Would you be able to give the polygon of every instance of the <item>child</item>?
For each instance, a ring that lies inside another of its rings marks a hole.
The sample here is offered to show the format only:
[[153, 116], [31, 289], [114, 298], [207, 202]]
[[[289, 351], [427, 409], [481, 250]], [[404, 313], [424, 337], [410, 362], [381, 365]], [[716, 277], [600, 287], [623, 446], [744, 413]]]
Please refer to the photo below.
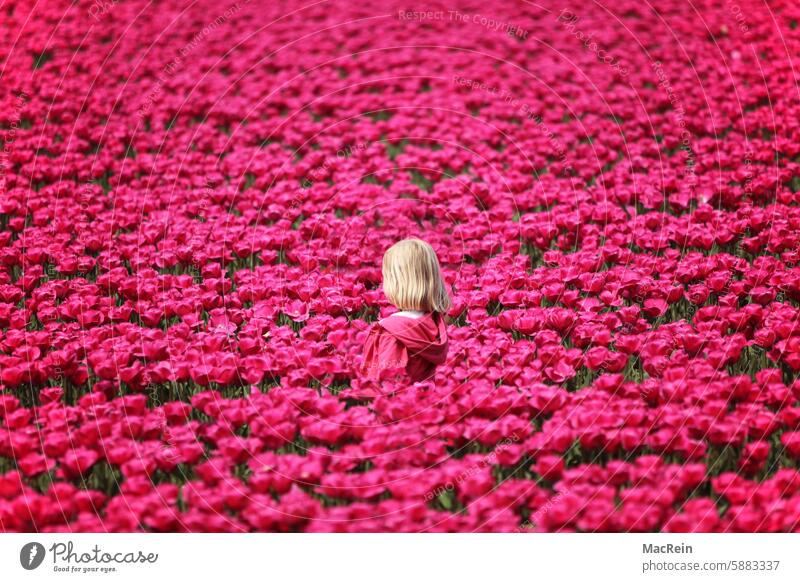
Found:
[[415, 382], [429, 379], [437, 366], [445, 361], [448, 349], [448, 339], [444, 316], [452, 304], [441, 275], [438, 259], [432, 247], [424, 241], [410, 237], [395, 244], [387, 250], [383, 257], [382, 269], [384, 293], [391, 304], [401, 310], [379, 321], [371, 328], [365, 343], [363, 369], [369, 377], [380, 378], [383, 370], [402, 368], [410, 380]]

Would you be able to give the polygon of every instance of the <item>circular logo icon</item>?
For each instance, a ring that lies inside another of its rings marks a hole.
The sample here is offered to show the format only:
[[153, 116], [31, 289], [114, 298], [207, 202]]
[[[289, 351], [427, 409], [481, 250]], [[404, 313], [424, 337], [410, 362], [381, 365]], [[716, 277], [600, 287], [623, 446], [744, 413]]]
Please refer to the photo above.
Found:
[[23, 546], [20, 552], [20, 562], [23, 568], [27, 570], [33, 570], [40, 566], [45, 557], [45, 549], [43, 545], [37, 542], [30, 542]]

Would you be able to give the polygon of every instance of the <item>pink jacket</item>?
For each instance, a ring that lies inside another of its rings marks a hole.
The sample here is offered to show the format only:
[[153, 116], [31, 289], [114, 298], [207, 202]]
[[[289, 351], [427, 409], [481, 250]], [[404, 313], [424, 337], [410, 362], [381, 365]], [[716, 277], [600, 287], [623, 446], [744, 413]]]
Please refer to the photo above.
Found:
[[428, 313], [417, 319], [400, 316], [388, 317], [373, 325], [365, 342], [362, 370], [368, 377], [379, 378], [384, 370], [397, 369], [404, 369], [410, 380], [414, 382], [429, 379], [433, 374], [436, 367], [445, 361], [448, 349], [447, 331], [443, 316], [435, 312]]

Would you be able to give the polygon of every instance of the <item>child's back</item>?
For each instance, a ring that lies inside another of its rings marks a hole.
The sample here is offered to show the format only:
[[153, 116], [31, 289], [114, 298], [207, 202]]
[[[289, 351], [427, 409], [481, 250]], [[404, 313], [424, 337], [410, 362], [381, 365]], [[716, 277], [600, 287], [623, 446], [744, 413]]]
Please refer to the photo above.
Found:
[[400, 312], [385, 318], [372, 326], [365, 344], [363, 367], [368, 376], [378, 378], [383, 370], [403, 368], [411, 381], [421, 381], [430, 378], [438, 365], [444, 363], [448, 349], [448, 338], [443, 316], [435, 312], [422, 314], [418, 316], [408, 316]]

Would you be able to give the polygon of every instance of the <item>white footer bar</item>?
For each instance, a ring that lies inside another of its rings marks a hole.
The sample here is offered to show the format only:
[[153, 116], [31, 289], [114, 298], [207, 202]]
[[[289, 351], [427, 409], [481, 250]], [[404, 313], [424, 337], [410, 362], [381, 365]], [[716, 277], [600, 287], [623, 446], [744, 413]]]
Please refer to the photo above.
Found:
[[264, 580], [331, 582], [426, 582], [430, 580], [485, 581], [492, 580], [542, 580], [544, 575], [553, 580], [688, 580], [721, 581], [758, 579], [767, 581], [800, 580], [799, 537], [793, 534], [590, 534], [1, 534], [0, 539], [0, 569], [5, 580], [156, 580], [222, 577], [223, 582], [252, 579], [253, 574]]

